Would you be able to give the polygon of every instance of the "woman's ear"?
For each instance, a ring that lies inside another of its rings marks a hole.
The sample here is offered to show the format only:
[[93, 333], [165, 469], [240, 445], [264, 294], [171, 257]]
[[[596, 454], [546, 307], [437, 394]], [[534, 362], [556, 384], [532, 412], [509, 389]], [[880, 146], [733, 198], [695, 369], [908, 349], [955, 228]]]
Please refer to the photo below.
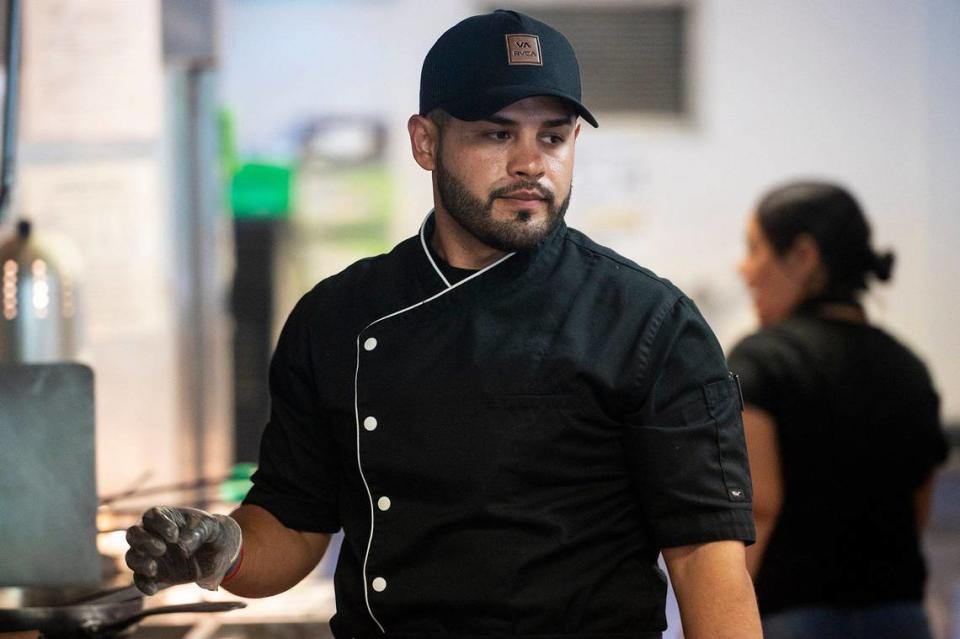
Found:
[[410, 138], [412, 153], [415, 160], [424, 170], [433, 171], [437, 165], [437, 152], [440, 141], [439, 129], [435, 123], [426, 117], [417, 114], [410, 117], [408, 121], [408, 130]]
[[802, 273], [806, 274], [814, 271], [822, 264], [820, 251], [818, 246], [812, 235], [806, 233], [802, 233], [796, 237], [790, 250], [789, 257], [792, 266]]
[[828, 276], [826, 269], [822, 261], [819, 247], [812, 235], [808, 233], [802, 233], [796, 237], [787, 257], [787, 261], [798, 279], [805, 280], [808, 294], [818, 294], [826, 287]]

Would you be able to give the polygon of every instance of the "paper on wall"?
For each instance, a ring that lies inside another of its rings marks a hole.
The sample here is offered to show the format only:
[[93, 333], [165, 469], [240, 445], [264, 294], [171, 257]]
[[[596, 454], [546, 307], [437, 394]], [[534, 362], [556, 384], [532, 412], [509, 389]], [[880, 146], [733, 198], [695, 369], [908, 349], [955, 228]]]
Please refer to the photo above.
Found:
[[21, 81], [22, 138], [25, 143], [68, 142], [110, 143], [157, 138], [162, 125], [163, 79], [160, 9], [157, 0], [32, 0], [24, 3], [23, 28], [23, 67]]

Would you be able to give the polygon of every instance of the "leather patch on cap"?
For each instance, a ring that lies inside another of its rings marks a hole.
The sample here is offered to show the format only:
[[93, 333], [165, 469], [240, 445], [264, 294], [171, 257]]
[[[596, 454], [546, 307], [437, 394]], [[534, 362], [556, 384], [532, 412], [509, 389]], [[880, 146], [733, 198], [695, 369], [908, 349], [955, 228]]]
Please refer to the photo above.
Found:
[[505, 34], [507, 46], [508, 56], [508, 64], [513, 65], [528, 65], [543, 66], [539, 39], [538, 35], [522, 34]]

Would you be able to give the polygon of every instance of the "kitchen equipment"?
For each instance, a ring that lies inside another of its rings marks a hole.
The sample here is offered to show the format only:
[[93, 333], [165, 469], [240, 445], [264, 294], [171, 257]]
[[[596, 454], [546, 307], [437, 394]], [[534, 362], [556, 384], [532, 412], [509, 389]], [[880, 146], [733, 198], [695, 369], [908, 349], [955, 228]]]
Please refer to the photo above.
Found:
[[[0, 362], [9, 361], [37, 362], [72, 360], [75, 354], [76, 274], [65, 266], [73, 252], [64, 240], [60, 240], [61, 247], [55, 247], [51, 237], [44, 244], [38, 243], [30, 221], [21, 219], [13, 235], [0, 243]], [[0, 223], [7, 216], [13, 199], [16, 150], [21, 32], [21, 0], [9, 0], [1, 5], [5, 11], [4, 84], [2, 145], [0, 149]]]
[[112, 601], [121, 601], [143, 596], [133, 583], [128, 585], [109, 588], [102, 588], [91, 586], [51, 587], [16, 587], [0, 588], [0, 610], [22, 608], [50, 607], [54, 606], [75, 605], [91, 603], [106, 603]]
[[0, 534], [0, 586], [58, 586], [99, 584], [101, 580], [101, 565], [97, 550], [95, 521], [97, 505], [94, 458], [94, 395], [92, 370], [80, 364], [0, 364]]
[[64, 266], [63, 257], [74, 252], [61, 240], [59, 248], [54, 249], [49, 240], [45, 244], [38, 241], [32, 225], [28, 220], [19, 220], [14, 236], [0, 243], [0, 340], [0, 362], [48, 362], [74, 360], [76, 352], [76, 325], [77, 305], [76, 274]]
[[40, 590], [33, 593], [36, 597], [31, 601], [29, 595], [26, 601], [43, 605], [29, 605], [12, 608], [0, 608], [0, 633], [33, 630], [39, 630], [45, 639], [105, 639], [119, 636], [147, 616], [185, 612], [222, 612], [246, 607], [244, 603], [237, 601], [215, 602], [204, 602], [165, 606], [143, 609], [144, 598], [133, 585], [100, 592], [79, 601], [61, 598], [58, 603], [55, 590]]

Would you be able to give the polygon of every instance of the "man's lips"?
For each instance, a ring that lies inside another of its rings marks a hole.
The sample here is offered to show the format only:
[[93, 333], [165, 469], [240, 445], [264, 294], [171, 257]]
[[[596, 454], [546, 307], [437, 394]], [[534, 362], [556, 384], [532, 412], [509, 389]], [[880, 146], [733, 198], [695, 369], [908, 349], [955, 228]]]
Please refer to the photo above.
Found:
[[526, 201], [537, 201], [546, 199], [542, 194], [536, 191], [517, 191], [500, 196], [501, 198], [506, 199]]

